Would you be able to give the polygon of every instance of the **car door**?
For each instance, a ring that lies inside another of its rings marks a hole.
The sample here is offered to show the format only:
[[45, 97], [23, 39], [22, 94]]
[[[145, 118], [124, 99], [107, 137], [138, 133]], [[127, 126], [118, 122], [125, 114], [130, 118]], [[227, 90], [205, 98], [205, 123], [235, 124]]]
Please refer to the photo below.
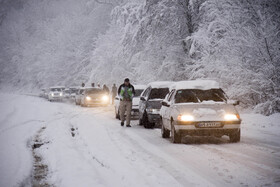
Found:
[[174, 88], [170, 93], [169, 97], [167, 99], [167, 103], [169, 106], [170, 107], [166, 107], [165, 115], [166, 119], [166, 125], [167, 129], [171, 130], [171, 123], [172, 111], [174, 108], [174, 106], [173, 99], [176, 92], [176, 91]]
[[140, 120], [142, 118], [146, 108], [146, 104], [148, 96], [149, 93], [151, 88], [149, 87], [144, 91], [143, 92], [140, 97], [139, 106], [139, 116]]
[[[163, 125], [165, 126], [167, 118], [166, 117], [166, 111], [168, 107], [164, 105], [162, 105], [160, 111], [160, 113], [162, 120]], [[171, 92], [167, 94], [165, 98], [162, 102], [165, 102], [167, 104], [169, 96], [170, 96]]]

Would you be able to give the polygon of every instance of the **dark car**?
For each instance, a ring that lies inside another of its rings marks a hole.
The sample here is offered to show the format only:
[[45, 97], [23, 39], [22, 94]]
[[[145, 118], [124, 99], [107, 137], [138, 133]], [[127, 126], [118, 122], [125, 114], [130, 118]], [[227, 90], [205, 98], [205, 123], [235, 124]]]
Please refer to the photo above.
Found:
[[170, 90], [169, 88], [172, 84], [172, 82], [164, 81], [160, 81], [162, 82], [153, 82], [148, 84], [148, 86], [143, 92], [140, 97], [139, 108], [139, 125], [143, 125], [146, 128], [151, 128], [157, 126], [155, 125], [161, 124], [160, 121], [160, 117], [159, 113], [161, 108], [161, 102], [169, 92]]
[[88, 106], [105, 106], [109, 105], [109, 94], [107, 92], [100, 88], [85, 88], [81, 95], [81, 99], [80, 102], [81, 106], [85, 107]]

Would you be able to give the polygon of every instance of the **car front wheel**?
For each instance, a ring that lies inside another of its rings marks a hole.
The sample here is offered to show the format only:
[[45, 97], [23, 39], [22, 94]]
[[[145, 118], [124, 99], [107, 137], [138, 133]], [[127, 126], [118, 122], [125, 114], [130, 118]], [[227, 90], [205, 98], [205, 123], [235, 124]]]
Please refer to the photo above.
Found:
[[[161, 126], [162, 124], [161, 129], [162, 138], [169, 138], [170, 136], [170, 131], [164, 127], [163, 123], [161, 122], [162, 123]], [[162, 121], [162, 120], [161, 119], [161, 121]]]
[[240, 138], [241, 134], [240, 129], [238, 130], [233, 131], [229, 136], [230, 140], [230, 142], [234, 143], [239, 142], [240, 142]]
[[172, 120], [171, 122], [171, 139], [172, 143], [181, 143], [181, 138], [180, 134], [176, 133], [176, 131]]

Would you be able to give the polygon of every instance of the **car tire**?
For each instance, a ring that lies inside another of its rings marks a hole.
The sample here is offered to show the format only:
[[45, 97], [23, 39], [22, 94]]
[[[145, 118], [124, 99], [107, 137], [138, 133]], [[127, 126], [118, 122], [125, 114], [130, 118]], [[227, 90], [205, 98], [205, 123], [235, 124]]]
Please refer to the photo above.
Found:
[[162, 127], [161, 125], [161, 130], [162, 138], [169, 138], [170, 136], [170, 130], [166, 129], [161, 121], [162, 125], [161, 123]]
[[239, 142], [240, 142], [241, 133], [240, 129], [238, 130], [233, 131], [229, 136], [230, 140], [230, 142], [234, 143]]
[[172, 120], [171, 122], [171, 139], [172, 143], [177, 143], [177, 144], [181, 143], [181, 135], [177, 133], [176, 134], [175, 128]]
[[144, 127], [147, 128], [152, 128], [152, 124], [149, 122], [148, 118], [147, 113], [144, 113], [143, 115], [142, 122]]

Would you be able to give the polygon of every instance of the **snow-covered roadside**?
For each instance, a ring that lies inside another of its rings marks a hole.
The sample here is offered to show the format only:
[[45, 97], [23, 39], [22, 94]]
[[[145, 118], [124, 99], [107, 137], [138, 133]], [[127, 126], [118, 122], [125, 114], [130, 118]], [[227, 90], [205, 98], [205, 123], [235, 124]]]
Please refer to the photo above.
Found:
[[280, 115], [276, 114], [268, 117], [255, 114], [241, 114], [243, 121], [241, 143], [232, 144], [227, 142], [227, 136], [220, 139], [208, 139], [200, 144], [188, 144], [176, 145], [167, 140], [161, 138], [159, 129], [148, 130], [141, 127], [134, 120], [132, 128], [120, 127], [118, 120], [114, 119], [112, 108], [85, 108], [65, 103], [51, 103], [43, 99], [29, 96], [1, 94], [0, 99], [1, 106], [0, 127], [0, 186], [16, 186], [22, 184], [31, 184], [30, 178], [32, 171], [33, 160], [31, 147], [36, 136], [43, 142], [47, 142], [34, 151], [43, 158], [43, 163], [48, 166], [47, 183], [57, 186], [170, 186], [246, 186], [261, 186], [266, 185], [279, 186], [280, 182], [280, 123]]

